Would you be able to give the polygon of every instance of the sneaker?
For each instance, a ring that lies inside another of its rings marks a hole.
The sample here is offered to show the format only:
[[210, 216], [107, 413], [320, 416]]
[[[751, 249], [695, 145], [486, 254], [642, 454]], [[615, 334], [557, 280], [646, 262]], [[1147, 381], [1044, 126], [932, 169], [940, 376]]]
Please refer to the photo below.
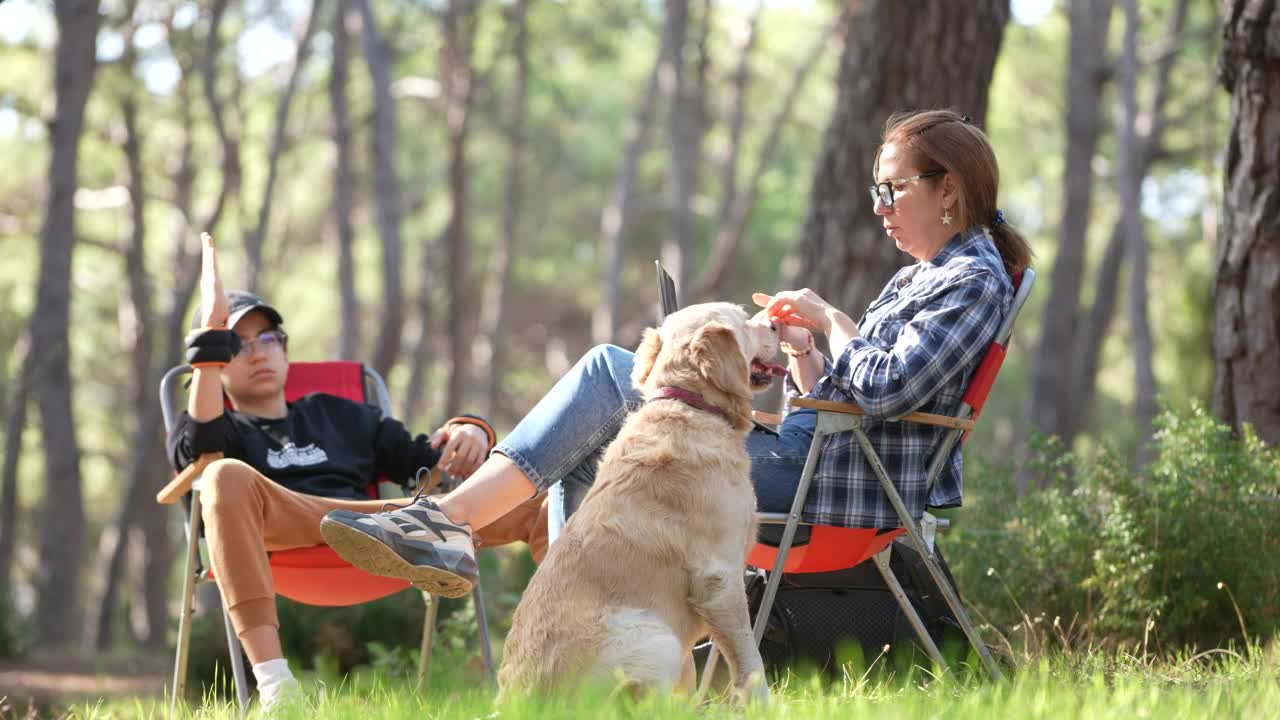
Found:
[[321, 532], [326, 542], [346, 561], [357, 567], [374, 574], [408, 580], [419, 590], [453, 599], [470, 593], [479, 578], [470, 526], [454, 524], [429, 498], [419, 497], [405, 507], [371, 514], [340, 510], [331, 511], [321, 520]]

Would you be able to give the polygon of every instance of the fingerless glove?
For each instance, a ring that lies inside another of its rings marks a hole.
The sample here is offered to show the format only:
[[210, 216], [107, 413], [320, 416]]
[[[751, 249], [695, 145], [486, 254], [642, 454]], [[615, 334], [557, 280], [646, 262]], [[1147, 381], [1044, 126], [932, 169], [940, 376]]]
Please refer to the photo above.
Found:
[[221, 367], [230, 362], [240, 350], [241, 342], [239, 335], [228, 329], [203, 328], [192, 332], [186, 339], [187, 346], [186, 361], [193, 367]]

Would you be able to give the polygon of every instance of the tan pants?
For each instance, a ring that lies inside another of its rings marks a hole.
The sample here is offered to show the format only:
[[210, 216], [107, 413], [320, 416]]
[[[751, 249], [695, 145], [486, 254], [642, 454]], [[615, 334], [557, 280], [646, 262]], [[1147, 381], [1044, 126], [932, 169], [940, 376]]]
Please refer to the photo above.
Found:
[[[208, 466], [201, 477], [202, 516], [211, 563], [224, 601], [238, 635], [249, 629], [264, 626], [279, 627], [274, 590], [267, 552], [314, 546], [324, 543], [319, 526], [321, 519], [332, 510], [343, 509], [369, 513], [381, 510], [388, 500], [344, 500], [301, 494], [282, 487], [240, 460], [221, 459]], [[520, 540], [529, 543], [535, 562], [540, 562], [547, 548], [547, 515], [545, 493], [531, 499], [474, 535], [477, 548], [501, 545]]]

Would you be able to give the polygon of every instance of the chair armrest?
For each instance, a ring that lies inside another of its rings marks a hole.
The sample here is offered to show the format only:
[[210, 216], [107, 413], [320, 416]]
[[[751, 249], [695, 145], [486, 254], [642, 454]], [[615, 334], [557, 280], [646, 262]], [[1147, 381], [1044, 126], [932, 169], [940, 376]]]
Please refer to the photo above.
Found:
[[[968, 431], [973, 430], [977, 421], [950, 416], [918, 412], [914, 411], [894, 420], [905, 422], [932, 425]], [[855, 403], [845, 403], [807, 398], [802, 397], [791, 400], [791, 407], [806, 408], [826, 412], [832, 412], [864, 416], [868, 413]]]
[[783, 422], [783, 418], [780, 414], [761, 411], [753, 411], [752, 414], [753, 419], [764, 424], [777, 426]]
[[215, 461], [224, 457], [222, 452], [201, 454], [196, 460], [182, 471], [157, 493], [156, 498], [157, 503], [165, 505], [175, 503], [189, 492], [195, 479], [199, 476], [208, 465]]

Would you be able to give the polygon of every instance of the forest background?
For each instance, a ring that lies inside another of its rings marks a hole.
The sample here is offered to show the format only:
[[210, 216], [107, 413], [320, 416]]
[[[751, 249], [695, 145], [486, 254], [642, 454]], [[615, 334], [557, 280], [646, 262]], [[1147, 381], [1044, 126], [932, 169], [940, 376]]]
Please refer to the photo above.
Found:
[[[1032, 242], [1039, 280], [978, 431], [966, 446], [966, 505], [946, 541], [963, 590], [990, 625], [1010, 637], [1058, 617], [1076, 642], [1125, 643], [1152, 635], [1170, 649], [1268, 636], [1278, 623], [1280, 354], [1280, 152], [1280, 11], [1267, 2], [1163, 0], [782, 1], [322, 0], [72, 0], [0, 2], [0, 155], [0, 390], [4, 439], [0, 513], [0, 657], [77, 647], [93, 653], [162, 653], [172, 640], [181, 517], [150, 499], [167, 478], [156, 389], [162, 372], [177, 363], [193, 304], [199, 231], [215, 235], [226, 285], [259, 291], [285, 314], [292, 359], [350, 358], [366, 362], [387, 377], [397, 416], [422, 433], [460, 409], [486, 414], [507, 430], [593, 342], [632, 346], [657, 315], [653, 260], [661, 257], [685, 299], [749, 302], [750, 292], [811, 286], [856, 317], [905, 257], [882, 234], [865, 191], [881, 125], [899, 108], [954, 107], [988, 130], [1001, 164], [1000, 208]], [[517, 550], [490, 556], [502, 622], [531, 568]], [[365, 640], [415, 643], [413, 609], [356, 640], [352, 663], [370, 656]], [[300, 632], [287, 638], [305, 658], [326, 651]]]

